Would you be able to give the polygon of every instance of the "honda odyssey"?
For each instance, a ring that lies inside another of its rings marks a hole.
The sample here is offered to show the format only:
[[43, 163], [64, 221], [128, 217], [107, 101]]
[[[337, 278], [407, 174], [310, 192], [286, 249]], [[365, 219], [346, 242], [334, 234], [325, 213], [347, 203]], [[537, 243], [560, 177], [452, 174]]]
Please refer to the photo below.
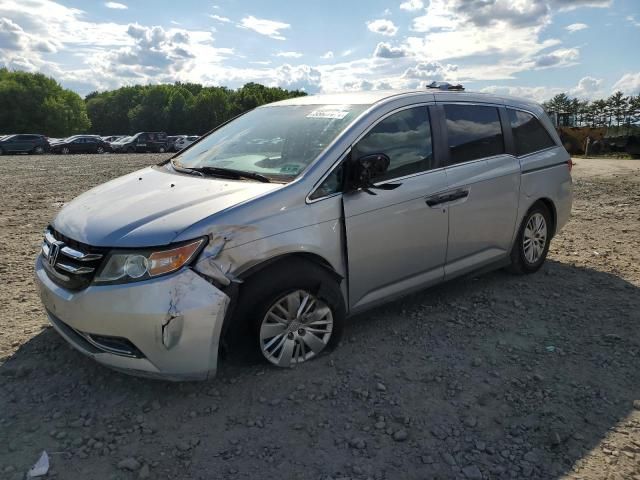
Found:
[[172, 379], [204, 379], [216, 373], [220, 346], [230, 338], [241, 340], [272, 365], [288, 367], [313, 359], [336, 344], [348, 316], [415, 291], [479, 269], [506, 267], [520, 274], [535, 273], [545, 260], [551, 239], [568, 220], [572, 201], [571, 160], [541, 106], [525, 100], [455, 90], [444, 87], [397, 92], [369, 92], [301, 97], [261, 106], [223, 125], [164, 162], [124, 176], [94, 188], [65, 205], [45, 231], [35, 270], [42, 301], [52, 326], [75, 348], [107, 366], [134, 374]]

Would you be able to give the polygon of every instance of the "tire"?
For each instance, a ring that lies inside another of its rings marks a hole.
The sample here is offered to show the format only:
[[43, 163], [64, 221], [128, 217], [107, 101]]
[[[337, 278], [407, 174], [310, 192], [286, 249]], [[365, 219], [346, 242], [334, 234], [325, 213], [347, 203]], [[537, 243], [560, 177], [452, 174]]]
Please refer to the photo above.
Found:
[[126, 153], [131, 154], [136, 152], [135, 148], [131, 147], [129, 147], [126, 149]]
[[41, 146], [36, 146], [33, 151], [34, 154], [41, 155], [45, 153], [45, 151], [43, 147]]
[[[240, 350], [246, 350], [247, 345], [238, 345], [249, 337], [249, 357], [259, 358], [280, 367], [289, 367], [313, 359], [334, 348], [341, 336], [346, 315], [346, 309], [338, 281], [329, 271], [313, 262], [299, 258], [290, 258], [279, 261], [256, 273], [242, 285], [238, 304], [227, 339]], [[277, 304], [288, 305], [290, 312], [295, 310], [295, 297], [299, 302], [298, 313], [303, 312], [300, 316], [285, 314]], [[277, 311], [281, 321], [277, 321], [268, 313]], [[234, 357], [236, 352], [231, 352]]]
[[62, 147], [60, 151], [61, 154], [65, 154], [66, 155], [70, 153], [70, 151], [68, 147]]
[[161, 146], [160, 148], [159, 146], [158, 152], [161, 153], [165, 153], [166, 150], [165, 147]]
[[519, 230], [511, 252], [511, 264], [508, 268], [512, 273], [519, 274], [528, 274], [536, 272], [543, 264], [547, 255], [553, 233], [551, 215], [547, 207], [541, 203], [535, 203], [525, 216]]
[[4, 154], [4, 150], [0, 147], [0, 156]]
[[105, 151], [104, 147], [100, 146], [98, 146], [97, 149], [97, 153], [99, 154], [103, 154]]

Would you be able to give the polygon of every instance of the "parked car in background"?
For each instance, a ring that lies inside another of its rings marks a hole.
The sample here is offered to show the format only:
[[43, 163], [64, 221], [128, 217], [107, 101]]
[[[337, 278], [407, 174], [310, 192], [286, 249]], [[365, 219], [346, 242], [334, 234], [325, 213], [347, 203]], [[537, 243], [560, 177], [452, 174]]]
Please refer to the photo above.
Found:
[[167, 137], [168, 145], [168, 151], [173, 152], [174, 152], [178, 151], [175, 144], [178, 140], [182, 138], [187, 137], [187, 135], [172, 135], [174, 136], [169, 136]]
[[112, 151], [110, 144], [102, 140], [99, 136], [87, 135], [77, 135], [51, 144], [50, 150], [54, 153], [66, 154], [81, 153], [96, 153], [100, 154]]
[[43, 135], [35, 134], [16, 134], [3, 137], [0, 141], [0, 155], [7, 153], [23, 153], [42, 154], [49, 151], [50, 145], [47, 138]]
[[100, 137], [102, 140], [108, 143], [111, 143], [116, 141], [127, 136], [123, 135], [112, 135], [110, 136], [104, 136]]
[[39, 291], [51, 324], [76, 349], [104, 364], [139, 375], [180, 379], [202, 379], [215, 374], [221, 337], [244, 340], [269, 363], [287, 368], [313, 359], [337, 343], [346, 317], [412, 292], [481, 269], [508, 267], [515, 273], [532, 274], [544, 264], [552, 237], [568, 222], [572, 203], [571, 159], [541, 106], [526, 100], [454, 90], [416, 89], [398, 92], [378, 91], [300, 97], [258, 107], [205, 136], [197, 146], [175, 155], [169, 162], [140, 170], [97, 187], [63, 206], [46, 230], [35, 272]]
[[174, 145], [175, 151], [179, 151], [184, 149], [192, 144], [200, 138], [200, 136], [185, 136], [176, 140], [175, 144]]
[[152, 152], [163, 153], [168, 151], [168, 139], [166, 133], [162, 132], [140, 132], [130, 137], [111, 143], [111, 146], [114, 152], [123, 153], [146, 152]]

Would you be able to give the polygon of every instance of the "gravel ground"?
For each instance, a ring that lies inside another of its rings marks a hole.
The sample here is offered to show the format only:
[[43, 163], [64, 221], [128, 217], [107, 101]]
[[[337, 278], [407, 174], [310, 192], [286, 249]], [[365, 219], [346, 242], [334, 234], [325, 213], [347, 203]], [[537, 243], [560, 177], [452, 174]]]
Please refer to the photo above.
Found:
[[66, 201], [96, 184], [167, 157], [156, 155], [96, 155], [92, 156], [3, 156], [0, 177], [2, 258], [0, 300], [5, 312], [0, 318], [0, 479], [21, 479], [43, 450], [50, 454], [51, 468], [47, 478], [70, 479], [339, 479], [521, 479], [640, 479], [640, 252], [640, 161], [578, 160], [574, 168], [575, 200], [572, 220], [552, 243], [549, 260], [538, 274], [521, 278], [499, 271], [456, 280], [358, 316], [347, 325], [342, 344], [333, 353], [287, 372], [260, 364], [222, 366], [217, 379], [206, 382], [177, 384], [139, 379], [113, 372], [76, 353], [48, 326], [32, 280], [33, 261], [39, 249], [42, 229]]

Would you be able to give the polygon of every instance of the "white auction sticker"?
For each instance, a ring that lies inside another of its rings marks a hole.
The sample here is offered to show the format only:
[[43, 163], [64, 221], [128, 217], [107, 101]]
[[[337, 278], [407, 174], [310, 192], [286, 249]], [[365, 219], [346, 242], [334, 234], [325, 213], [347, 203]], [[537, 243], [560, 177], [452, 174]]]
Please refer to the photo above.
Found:
[[309, 118], [337, 119], [344, 119], [348, 114], [350, 110], [345, 110], [337, 106], [327, 106], [320, 109], [315, 110], [309, 113], [306, 117]]

